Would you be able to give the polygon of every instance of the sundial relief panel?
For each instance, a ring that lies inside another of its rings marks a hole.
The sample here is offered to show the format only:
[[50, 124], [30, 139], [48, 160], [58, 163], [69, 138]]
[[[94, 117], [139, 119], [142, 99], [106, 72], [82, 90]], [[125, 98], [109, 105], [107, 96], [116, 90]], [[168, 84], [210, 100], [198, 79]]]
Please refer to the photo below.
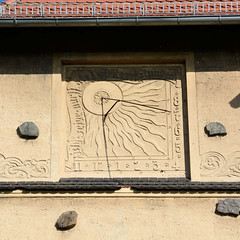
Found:
[[185, 177], [184, 143], [183, 124], [182, 86], [184, 79], [184, 69], [182, 65], [127, 65], [111, 66], [98, 65], [96, 66], [65, 66], [64, 78], [66, 85], [66, 141], [65, 172], [67, 176], [92, 177]]

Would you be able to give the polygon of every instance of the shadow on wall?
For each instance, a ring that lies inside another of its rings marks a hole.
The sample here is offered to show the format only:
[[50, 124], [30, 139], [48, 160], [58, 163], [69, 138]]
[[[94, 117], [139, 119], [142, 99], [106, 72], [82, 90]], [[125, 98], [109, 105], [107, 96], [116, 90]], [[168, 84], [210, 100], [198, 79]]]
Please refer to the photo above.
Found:
[[234, 98], [233, 98], [229, 103], [232, 108], [239, 108], [240, 106], [240, 94], [239, 94]]

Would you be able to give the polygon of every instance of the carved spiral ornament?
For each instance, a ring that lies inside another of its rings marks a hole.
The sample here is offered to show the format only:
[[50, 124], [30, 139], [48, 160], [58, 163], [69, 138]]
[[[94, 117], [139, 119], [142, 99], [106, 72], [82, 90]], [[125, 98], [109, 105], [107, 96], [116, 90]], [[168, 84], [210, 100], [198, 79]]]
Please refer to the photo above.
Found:
[[207, 177], [219, 177], [223, 176], [228, 177], [240, 177], [240, 152], [238, 151], [237, 151], [233, 153], [227, 158], [224, 157], [224, 156], [217, 152], [208, 152], [202, 155], [201, 162], [201, 175]]
[[208, 152], [202, 156], [201, 167], [202, 172], [202, 176], [208, 176], [215, 175], [219, 173], [220, 173], [221, 169], [226, 165], [226, 161], [224, 157], [219, 153], [215, 152]]
[[232, 175], [235, 176], [240, 177], [240, 152], [238, 151], [234, 153], [233, 153], [230, 158], [229, 162], [230, 162], [229, 170]]

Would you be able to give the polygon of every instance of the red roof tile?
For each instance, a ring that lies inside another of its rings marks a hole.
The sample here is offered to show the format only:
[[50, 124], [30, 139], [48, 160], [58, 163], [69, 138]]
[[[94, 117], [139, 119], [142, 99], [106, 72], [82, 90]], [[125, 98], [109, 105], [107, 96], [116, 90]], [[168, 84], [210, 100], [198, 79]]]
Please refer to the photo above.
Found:
[[217, 1], [219, 0], [206, 1], [202, 0], [198, 1], [188, 1], [180, 0], [176, 1], [172, 0], [144, 0], [146, 1], [138, 0], [32, 0], [34, 1], [26, 0], [8, 0], [0, 6], [1, 13], [0, 17], [111, 17], [144, 16], [165, 16], [188, 15], [225, 15], [240, 14], [240, 3], [236, 0], [225, 0]]

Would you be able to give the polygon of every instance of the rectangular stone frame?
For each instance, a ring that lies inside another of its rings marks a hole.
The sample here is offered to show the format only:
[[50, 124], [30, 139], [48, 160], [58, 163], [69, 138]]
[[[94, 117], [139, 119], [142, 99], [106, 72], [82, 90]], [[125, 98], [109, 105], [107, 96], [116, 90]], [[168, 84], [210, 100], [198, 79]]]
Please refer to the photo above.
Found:
[[[200, 162], [198, 138], [198, 128], [196, 86], [194, 64], [194, 54], [189, 52], [177, 53], [158, 53], [154, 52], [144, 53], [138, 52], [140, 53], [100, 53], [96, 54], [92, 53], [83, 53], [67, 55], [65, 54], [60, 54], [54, 55], [53, 60], [52, 89], [52, 154], [51, 152], [52, 160], [52, 178], [58, 180], [59, 176], [64, 177], [64, 144], [65, 134], [64, 111], [63, 107], [66, 99], [65, 94], [65, 90], [66, 86], [62, 80], [62, 64], [75, 65], [83, 63], [86, 64], [112, 64], [116, 63], [120, 64], [129, 63], [149, 64], [154, 63], [165, 63], [174, 64], [181, 63], [185, 65], [186, 69], [187, 110], [188, 114], [188, 133], [189, 151], [190, 179], [194, 181], [200, 180]], [[184, 160], [188, 162], [188, 159]]]

